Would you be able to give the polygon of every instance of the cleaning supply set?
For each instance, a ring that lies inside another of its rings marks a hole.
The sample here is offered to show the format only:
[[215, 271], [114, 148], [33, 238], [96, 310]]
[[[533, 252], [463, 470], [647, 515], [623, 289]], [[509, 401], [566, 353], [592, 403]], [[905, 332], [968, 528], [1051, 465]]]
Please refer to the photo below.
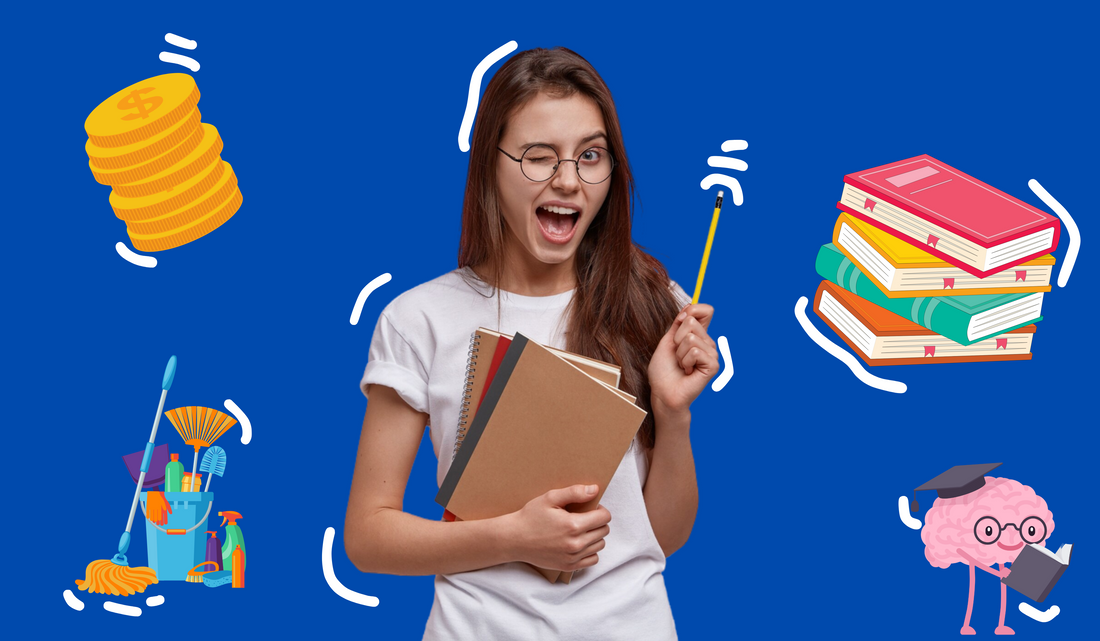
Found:
[[[167, 393], [174, 379], [177, 359], [171, 356], [162, 381], [162, 391], [149, 440], [144, 450], [122, 457], [136, 486], [126, 528], [119, 543], [118, 552], [112, 559], [94, 561], [87, 566], [85, 580], [76, 582], [80, 589], [103, 594], [128, 595], [144, 591], [149, 584], [173, 580], [217, 586], [231, 583], [236, 587], [244, 587], [245, 554], [243, 535], [235, 520], [242, 517], [238, 512], [219, 512], [227, 523], [225, 544], [219, 540], [216, 532], [201, 529], [212, 513], [213, 494], [209, 491], [212, 477], [223, 477], [227, 458], [225, 450], [212, 444], [238, 421], [212, 408], [192, 406], [163, 411]], [[168, 417], [186, 444], [194, 448], [192, 471], [187, 472], [177, 453], [169, 453], [167, 445], [155, 448], [154, 443], [162, 413]], [[131, 568], [126, 555], [130, 545], [133, 520], [139, 502], [146, 517], [146, 537], [149, 567]], [[199, 467], [198, 456], [200, 447], [208, 447]], [[156, 491], [162, 481], [164, 492]], [[211, 535], [207, 540], [201, 532]]]

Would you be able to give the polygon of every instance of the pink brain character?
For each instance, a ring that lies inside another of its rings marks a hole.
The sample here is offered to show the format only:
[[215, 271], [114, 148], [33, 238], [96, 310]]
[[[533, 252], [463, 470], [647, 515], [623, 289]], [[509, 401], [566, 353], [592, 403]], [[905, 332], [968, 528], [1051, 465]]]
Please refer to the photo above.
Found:
[[[926, 545], [925, 556], [933, 566], [944, 568], [959, 562], [969, 564], [970, 583], [968, 606], [961, 633], [967, 635], [976, 633], [969, 625], [973, 606], [976, 567], [1002, 578], [1011, 572], [1004, 564], [1013, 562], [1026, 544], [1044, 545], [1054, 528], [1053, 516], [1046, 503], [1031, 487], [1007, 478], [985, 477], [985, 485], [973, 492], [952, 498], [937, 498], [926, 516], [921, 538]], [[995, 634], [1014, 634], [1004, 623], [1008, 587], [1001, 583], [1001, 604], [999, 625]], [[999, 571], [992, 568], [993, 564], [1000, 564]]]

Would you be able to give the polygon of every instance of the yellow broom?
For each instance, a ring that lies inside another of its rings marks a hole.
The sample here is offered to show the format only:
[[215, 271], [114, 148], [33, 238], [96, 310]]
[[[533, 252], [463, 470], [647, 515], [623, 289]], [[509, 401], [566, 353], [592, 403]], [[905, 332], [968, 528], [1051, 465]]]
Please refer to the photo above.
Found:
[[206, 407], [193, 406], [180, 407], [163, 413], [168, 418], [187, 444], [195, 447], [195, 460], [191, 465], [191, 491], [198, 491], [194, 476], [199, 467], [199, 447], [208, 447], [218, 440], [218, 437], [237, 424], [237, 419], [230, 417], [227, 413]]
[[192, 491], [199, 491], [195, 475], [198, 468], [198, 455], [200, 447], [209, 447], [226, 431], [238, 422], [235, 419], [220, 411], [210, 408], [195, 406], [188, 406], [174, 409], [165, 413], [187, 445], [193, 445], [195, 451], [192, 472]]

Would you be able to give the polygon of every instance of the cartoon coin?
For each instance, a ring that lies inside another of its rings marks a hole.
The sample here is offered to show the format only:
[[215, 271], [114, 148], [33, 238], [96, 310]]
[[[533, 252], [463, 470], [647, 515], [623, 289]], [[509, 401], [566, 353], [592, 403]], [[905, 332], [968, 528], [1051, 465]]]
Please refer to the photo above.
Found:
[[194, 79], [187, 74], [175, 73], [158, 76], [133, 84], [109, 97], [93, 110], [85, 122], [85, 129], [93, 146], [106, 148], [119, 147], [141, 142], [171, 127], [187, 117], [198, 103], [200, 94]]

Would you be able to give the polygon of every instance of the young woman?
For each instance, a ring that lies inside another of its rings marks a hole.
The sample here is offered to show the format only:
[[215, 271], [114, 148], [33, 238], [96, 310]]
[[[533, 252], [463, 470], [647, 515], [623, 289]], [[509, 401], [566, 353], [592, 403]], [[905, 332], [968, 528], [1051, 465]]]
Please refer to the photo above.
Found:
[[[402, 294], [387, 306], [379, 318], [361, 385], [368, 399], [343, 536], [349, 558], [364, 572], [438, 576], [424, 639], [674, 639], [676, 634], [662, 575], [666, 558], [686, 542], [695, 519], [698, 492], [689, 435], [691, 404], [719, 368], [715, 344], [705, 332], [713, 311], [709, 305], [694, 305], [659, 262], [634, 245], [630, 235], [633, 183], [614, 104], [607, 86], [587, 61], [567, 49], [523, 51], [504, 64], [487, 86], [474, 129], [457, 270]], [[493, 519], [452, 523], [422, 519], [402, 511], [404, 491], [425, 425], [429, 425], [441, 482], [451, 464], [470, 335], [480, 325], [510, 334], [519, 331], [536, 341], [622, 366], [622, 386], [649, 414], [594, 512], [572, 514], [564, 506], [589, 500], [597, 489], [580, 485], [552, 490], [531, 500], [522, 510]], [[551, 584], [527, 564], [577, 573], [569, 584]]]

